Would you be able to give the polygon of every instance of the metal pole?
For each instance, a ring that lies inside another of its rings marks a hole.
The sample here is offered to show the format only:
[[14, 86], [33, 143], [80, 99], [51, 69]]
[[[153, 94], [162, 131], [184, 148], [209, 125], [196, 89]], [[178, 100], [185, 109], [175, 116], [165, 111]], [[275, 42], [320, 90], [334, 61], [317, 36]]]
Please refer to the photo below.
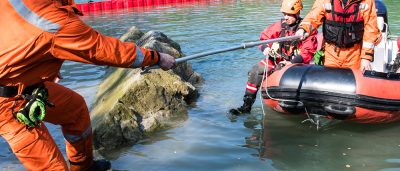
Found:
[[[240, 49], [244, 49], [249, 48], [263, 44], [266, 44], [278, 42], [291, 41], [296, 40], [301, 38], [303, 36], [288, 36], [284, 37], [267, 40], [254, 42], [243, 43], [240, 45], [222, 49], [209, 51], [196, 54], [187, 56], [180, 58], [176, 59], [176, 63], [179, 63], [184, 62], [189, 60], [198, 58], [206, 56], [220, 53], [237, 50]], [[145, 70], [156, 69], [161, 68], [157, 65], [155, 66], [153, 66], [145, 68]]]

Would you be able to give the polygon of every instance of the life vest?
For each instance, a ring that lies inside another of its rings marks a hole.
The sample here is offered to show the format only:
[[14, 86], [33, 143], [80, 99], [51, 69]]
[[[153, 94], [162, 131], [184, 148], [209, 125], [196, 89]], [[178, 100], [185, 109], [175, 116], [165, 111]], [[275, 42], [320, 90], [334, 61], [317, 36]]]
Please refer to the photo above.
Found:
[[324, 38], [326, 42], [335, 44], [338, 47], [351, 47], [362, 42], [364, 30], [364, 22], [363, 17], [361, 17], [359, 12], [360, 6], [360, 0], [352, 1], [347, 5], [343, 9], [342, 4], [340, 0], [331, 0], [331, 10], [326, 9], [327, 15], [325, 16], [325, 20], [323, 26], [323, 32]]
[[[286, 42], [281, 42], [279, 43], [280, 47], [278, 51], [279, 55], [280, 55], [286, 60], [290, 61], [292, 57], [298, 55], [297, 51], [298, 47], [299, 41], [284, 41]], [[284, 22], [281, 22], [281, 28], [280, 37], [290, 36], [294, 35], [298, 28], [302, 20], [300, 17], [296, 22], [296, 23], [290, 26]]]

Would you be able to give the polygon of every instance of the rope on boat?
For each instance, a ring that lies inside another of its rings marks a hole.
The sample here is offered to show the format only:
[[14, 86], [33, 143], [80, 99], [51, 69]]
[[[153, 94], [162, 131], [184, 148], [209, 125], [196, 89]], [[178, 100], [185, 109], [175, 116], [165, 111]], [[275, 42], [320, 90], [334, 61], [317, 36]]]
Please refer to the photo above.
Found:
[[[263, 75], [261, 85], [264, 85], [264, 81], [266, 86], [267, 85], [265, 88], [265, 92], [269, 99], [273, 100], [287, 102], [294, 102], [302, 104], [304, 106], [304, 104], [302, 101], [286, 99], [279, 99], [271, 97], [268, 92], [268, 83], [267, 81], [269, 64], [268, 59], [269, 61], [269, 56], [267, 53], [266, 58], [266, 64], [264, 67]], [[305, 122], [309, 121], [316, 126], [316, 128], [318, 131], [320, 127], [321, 129], [320, 115], [315, 115], [315, 117], [311, 117], [311, 113], [310, 115], [306, 107], [304, 107], [305, 110], [306, 116], [307, 114], [308, 119], [303, 120], [301, 123], [305, 123]], [[259, 92], [260, 95], [259, 96], [261, 100], [261, 105], [263, 113], [263, 120], [264, 120], [266, 116], [266, 112], [264, 108], [262, 93], [262, 88]]]

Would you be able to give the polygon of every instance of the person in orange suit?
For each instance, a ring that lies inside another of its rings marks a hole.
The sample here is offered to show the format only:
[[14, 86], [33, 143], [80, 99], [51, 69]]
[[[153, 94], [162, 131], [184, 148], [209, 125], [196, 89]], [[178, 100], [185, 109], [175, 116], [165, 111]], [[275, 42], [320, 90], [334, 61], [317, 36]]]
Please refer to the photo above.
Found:
[[[238, 115], [244, 113], [249, 113], [254, 102], [255, 102], [257, 93], [261, 84], [264, 73], [265, 66], [268, 66], [267, 70], [267, 75], [269, 75], [278, 67], [277, 64], [284, 65], [292, 63], [309, 63], [316, 51], [318, 45], [316, 36], [317, 32], [316, 29], [308, 38], [302, 41], [294, 41], [261, 45], [260, 48], [264, 55], [270, 56], [268, 60], [264, 59], [254, 65], [248, 73], [248, 81], [247, 81], [245, 94], [243, 98], [244, 104], [238, 108], [230, 109], [229, 112], [234, 115]], [[302, 9], [302, 0], [283, 0], [280, 11], [283, 13], [284, 17], [282, 20], [274, 23], [268, 27], [261, 33], [260, 40], [267, 40], [282, 37], [295, 35], [295, 34], [302, 19], [300, 17], [300, 12]]]
[[300, 29], [296, 32], [296, 35], [300, 35], [304, 38], [314, 30], [315, 30], [321, 25], [323, 25], [323, 33], [325, 42], [324, 61], [325, 66], [348, 68], [352, 68], [364, 70], [370, 70], [371, 68], [370, 64], [374, 59], [374, 47], [381, 41], [381, 35], [377, 25], [377, 12], [374, 0], [316, 0], [311, 10], [302, 21], [300, 25]]
[[[50, 0], [8, 0], [0, 2], [0, 97], [0, 135], [6, 140], [17, 157], [27, 170], [108, 170], [111, 166], [110, 162], [105, 160], [93, 161], [92, 131], [88, 109], [82, 96], [72, 90], [54, 82], [57, 77], [63, 62], [68, 60], [92, 64], [129, 68], [143, 67], [158, 64], [162, 69], [167, 70], [175, 66], [176, 62], [173, 56], [136, 46], [134, 43], [122, 42], [115, 38], [104, 36], [81, 21], [78, 15], [81, 14], [72, 1]], [[66, 152], [69, 163], [69, 168], [64, 158], [47, 129], [41, 120], [61, 126], [62, 131], [66, 144]]]

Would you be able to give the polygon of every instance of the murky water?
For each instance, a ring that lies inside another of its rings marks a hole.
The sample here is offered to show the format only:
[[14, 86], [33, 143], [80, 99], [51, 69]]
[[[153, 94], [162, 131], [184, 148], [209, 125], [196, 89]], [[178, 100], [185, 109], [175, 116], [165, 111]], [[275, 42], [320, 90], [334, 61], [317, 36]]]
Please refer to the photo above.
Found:
[[[294, 116], [284, 116], [268, 110], [264, 121], [265, 129], [261, 129], [260, 121], [262, 117], [261, 101], [257, 100], [251, 115], [242, 116], [233, 121], [227, 118], [226, 111], [241, 104], [248, 69], [262, 58], [262, 53], [255, 48], [215, 55], [191, 61], [195, 70], [203, 75], [206, 81], [200, 89], [201, 96], [196, 104], [189, 112], [189, 119], [176, 128], [161, 132], [142, 141], [138, 144], [106, 156], [112, 161], [113, 168], [119, 170], [308, 170], [400, 170], [400, 140], [398, 136], [400, 129], [399, 124], [381, 125], [364, 125], [343, 123], [318, 131], [308, 123], [300, 124], [304, 117]], [[258, 40], [261, 30], [281, 17], [279, 0], [251, 0], [249, 1], [226, 1], [197, 3], [150, 8], [139, 8], [128, 10], [93, 14], [82, 17], [85, 22], [107, 35], [118, 37], [126, 31], [130, 26], [135, 25], [145, 30], [158, 30], [163, 32], [181, 45], [182, 51], [187, 55], [238, 45], [244, 42]], [[81, 93], [90, 105], [94, 91], [104, 74], [104, 68], [68, 62], [63, 67], [62, 73], [64, 77], [61, 83]], [[25, 170], [9, 149], [7, 143], [0, 139], [0, 165], [3, 170]], [[397, 0], [386, 0], [389, 12], [390, 27], [392, 34], [399, 34], [400, 28]], [[50, 129], [60, 149], [64, 152], [63, 138], [58, 127], [49, 125]], [[313, 0], [305, 0], [305, 11], [310, 10]], [[260, 147], [258, 139], [262, 139], [264, 143]]]

